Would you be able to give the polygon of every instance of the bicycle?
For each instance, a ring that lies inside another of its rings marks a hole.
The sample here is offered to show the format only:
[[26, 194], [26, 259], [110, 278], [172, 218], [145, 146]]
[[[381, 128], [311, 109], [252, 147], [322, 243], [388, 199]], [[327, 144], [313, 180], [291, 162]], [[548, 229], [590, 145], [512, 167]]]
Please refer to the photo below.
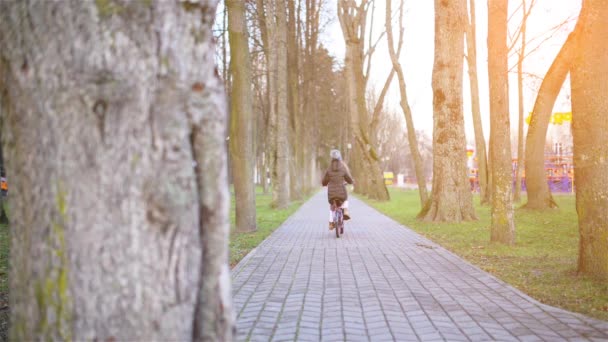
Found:
[[334, 219], [334, 229], [336, 233], [336, 238], [340, 238], [340, 235], [343, 235], [344, 231], [343, 208], [341, 207], [342, 203], [341, 204], [339, 200], [332, 200], [331, 209], [331, 211], [335, 214], [333, 215]]

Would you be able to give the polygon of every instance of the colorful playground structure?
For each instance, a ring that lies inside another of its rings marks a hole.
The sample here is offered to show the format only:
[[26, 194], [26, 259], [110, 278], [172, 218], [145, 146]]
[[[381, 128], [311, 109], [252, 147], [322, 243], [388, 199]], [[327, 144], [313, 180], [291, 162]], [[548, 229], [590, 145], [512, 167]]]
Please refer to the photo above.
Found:
[[[570, 193], [574, 192], [574, 172], [572, 155], [564, 155], [552, 153], [545, 153], [545, 163], [544, 163], [546, 178], [550, 191], [560, 193]], [[475, 192], [479, 191], [478, 169], [476, 167], [472, 168], [469, 168], [469, 180], [471, 184], [471, 190]], [[515, 183], [518, 159], [513, 157], [512, 162], [513, 186], [515, 188]], [[526, 191], [526, 183], [525, 170], [523, 170], [522, 181], [521, 185], [522, 191]]]
[[[567, 133], [560, 138], [549, 139], [553, 141], [551, 148], [545, 150], [544, 160], [545, 176], [551, 192], [564, 193], [570, 193], [574, 192], [574, 175], [573, 158], [571, 148], [563, 148], [561, 141], [565, 142], [572, 138], [568, 128], [572, 121], [572, 112], [553, 112], [550, 118], [550, 123], [555, 130]], [[469, 180], [471, 184], [471, 191], [479, 192], [478, 170], [476, 163], [477, 159], [473, 157], [475, 152], [472, 148], [468, 148], [467, 151], [469, 175]], [[515, 187], [515, 182], [518, 162], [517, 158], [512, 158], [513, 187]], [[522, 191], [526, 191], [526, 183], [525, 170], [522, 170]], [[531, 112], [525, 119], [526, 124], [530, 125], [531, 119]]]

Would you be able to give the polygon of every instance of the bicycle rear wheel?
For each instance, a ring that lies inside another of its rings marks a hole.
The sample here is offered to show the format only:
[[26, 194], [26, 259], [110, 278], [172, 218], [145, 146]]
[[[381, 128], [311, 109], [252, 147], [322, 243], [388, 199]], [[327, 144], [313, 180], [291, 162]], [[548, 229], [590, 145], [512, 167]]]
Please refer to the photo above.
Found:
[[339, 239], [342, 232], [343, 218], [342, 210], [338, 208], [335, 213], [334, 220], [334, 225], [337, 239], [338, 237]]

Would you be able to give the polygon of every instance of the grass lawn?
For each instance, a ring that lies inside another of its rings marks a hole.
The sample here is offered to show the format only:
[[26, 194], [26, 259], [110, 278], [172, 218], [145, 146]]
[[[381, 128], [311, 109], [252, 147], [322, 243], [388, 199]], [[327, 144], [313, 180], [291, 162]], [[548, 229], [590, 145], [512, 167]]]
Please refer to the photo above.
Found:
[[230, 217], [231, 224], [230, 245], [230, 267], [233, 267], [241, 260], [253, 249], [257, 246], [276, 229], [303, 204], [305, 200], [297, 201], [292, 202], [290, 206], [285, 209], [280, 210], [271, 208], [272, 197], [270, 193], [265, 195], [262, 192], [261, 188], [257, 188], [256, 199], [256, 209], [257, 231], [250, 233], [238, 233], [234, 231], [235, 220], [234, 193], [232, 195]]
[[515, 209], [516, 229], [516, 246], [510, 247], [490, 243], [490, 206], [480, 206], [478, 195], [474, 201], [479, 221], [457, 224], [435, 223], [420, 222], [415, 218], [420, 209], [418, 193], [414, 191], [390, 189], [391, 201], [383, 203], [371, 200], [365, 200], [380, 211], [424, 236], [440, 244], [451, 251], [531, 296], [541, 302], [604, 320], [608, 320], [608, 283], [577, 275], [576, 271], [577, 265], [579, 238], [577, 216], [575, 208], [575, 197], [571, 195], [553, 195], [560, 209], [537, 212], [524, 209]]

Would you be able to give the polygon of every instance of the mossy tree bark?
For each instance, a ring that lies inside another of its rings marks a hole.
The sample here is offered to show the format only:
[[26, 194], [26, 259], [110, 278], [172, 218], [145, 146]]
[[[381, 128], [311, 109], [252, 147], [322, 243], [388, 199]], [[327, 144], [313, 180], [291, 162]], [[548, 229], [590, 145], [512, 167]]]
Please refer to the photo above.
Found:
[[488, 5], [488, 67], [490, 90], [490, 115], [491, 129], [490, 152], [492, 180], [491, 241], [511, 245], [515, 243], [515, 228], [513, 215], [512, 192], [512, 178], [509, 113], [508, 80], [508, 51], [506, 43], [507, 35], [507, 0], [489, 0]]
[[581, 273], [608, 280], [608, 121], [605, 116], [608, 111], [608, 56], [604, 49], [599, 48], [608, 34], [608, 0], [585, 0], [583, 4], [579, 21], [575, 57], [571, 72], [572, 106], [573, 115], [572, 122], [576, 194], [576, 204], [580, 233], [578, 269]]
[[256, 218], [254, 172], [255, 162], [253, 98], [251, 83], [251, 66], [245, 10], [245, 6], [242, 1], [228, 0], [226, 4], [228, 15], [228, 25], [230, 45], [230, 70], [232, 78], [230, 135], [230, 149], [232, 161], [233, 179], [235, 198], [236, 230], [240, 232], [250, 232], [256, 230]]
[[466, 145], [464, 125], [463, 104], [463, 68], [464, 36], [466, 12], [466, 0], [457, 0], [451, 1], [435, 0], [435, 55], [432, 80], [433, 88], [434, 125], [433, 136], [433, 183], [431, 195], [418, 217], [426, 221], [439, 221], [458, 222], [476, 219], [466, 166]]
[[113, 1], [72, 1], [0, 2], [0, 105], [3, 123], [3, 147], [15, 192], [10, 195], [12, 208], [10, 296], [11, 316], [11, 339], [19, 341], [44, 340], [231, 340], [234, 326], [231, 302], [228, 260], [228, 190], [226, 171], [226, 109], [223, 85], [215, 70], [212, 27], [217, 1], [179, 2]]

